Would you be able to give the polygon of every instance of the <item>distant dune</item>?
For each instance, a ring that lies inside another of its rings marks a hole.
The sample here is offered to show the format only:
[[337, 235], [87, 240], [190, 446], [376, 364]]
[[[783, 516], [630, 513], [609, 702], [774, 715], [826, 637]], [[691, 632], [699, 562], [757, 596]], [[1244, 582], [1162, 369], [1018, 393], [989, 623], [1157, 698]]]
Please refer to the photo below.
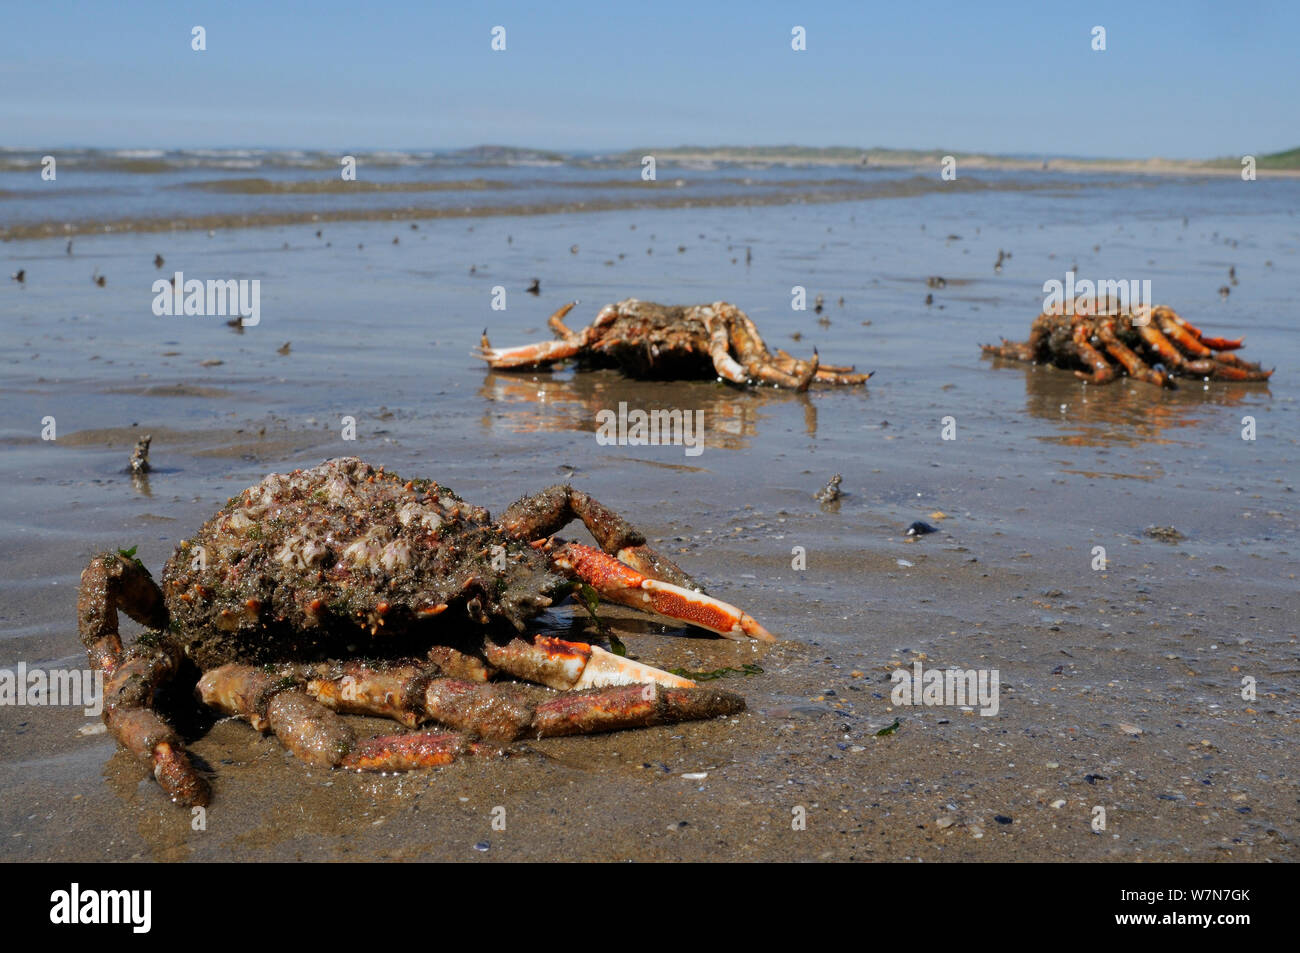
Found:
[[[959, 167], [1000, 170], [1035, 169], [1062, 172], [1123, 172], [1157, 174], [1238, 174], [1242, 168], [1240, 156], [1200, 160], [1150, 159], [1097, 159], [1044, 155], [1039, 157], [1011, 156], [938, 149], [922, 150], [840, 147], [804, 147], [788, 146], [685, 146], [662, 149], [628, 150], [620, 155], [630, 160], [645, 155], [654, 155], [656, 159], [683, 162], [736, 162], [761, 164], [798, 163], [895, 168], [937, 165], [946, 156], [954, 156]], [[1256, 156], [1256, 171], [1289, 174], [1300, 172], [1300, 147], [1286, 151]]]

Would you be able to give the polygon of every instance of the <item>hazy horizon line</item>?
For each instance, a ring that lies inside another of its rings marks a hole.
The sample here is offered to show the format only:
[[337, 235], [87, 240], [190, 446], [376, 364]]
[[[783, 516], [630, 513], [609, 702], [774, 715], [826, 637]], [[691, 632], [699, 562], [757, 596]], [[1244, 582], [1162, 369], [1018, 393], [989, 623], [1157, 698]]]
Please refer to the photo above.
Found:
[[275, 144], [203, 145], [194, 144], [152, 145], [126, 143], [107, 145], [64, 142], [55, 144], [29, 145], [0, 145], [0, 151], [34, 152], [58, 149], [173, 152], [250, 150], [268, 152], [312, 151], [317, 152], [337, 152], [341, 151], [454, 153], [488, 149], [496, 149], [567, 156], [667, 152], [692, 150], [705, 151], [800, 150], [825, 152], [894, 153], [914, 153], [927, 155], [982, 156], [993, 158], [1030, 160], [1052, 158], [1080, 161], [1121, 161], [1136, 162], [1154, 160], [1185, 162], [1237, 159], [1245, 155], [1266, 156], [1295, 151], [1295, 147], [1189, 158], [1178, 158], [1166, 155], [1091, 155], [1056, 152], [1008, 152], [954, 149], [950, 147], [811, 145], [786, 142], [742, 145], [731, 143], [681, 143], [672, 146], [584, 147], [546, 147], [495, 142], [482, 142], [464, 146], [427, 146], [365, 145], [335, 146]]

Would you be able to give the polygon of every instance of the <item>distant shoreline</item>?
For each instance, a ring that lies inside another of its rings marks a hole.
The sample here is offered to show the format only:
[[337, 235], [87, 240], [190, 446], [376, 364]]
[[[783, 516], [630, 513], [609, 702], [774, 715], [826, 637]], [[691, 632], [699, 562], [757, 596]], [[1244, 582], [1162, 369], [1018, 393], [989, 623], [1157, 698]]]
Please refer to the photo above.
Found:
[[[1098, 159], [1053, 157], [1023, 158], [974, 153], [874, 149], [854, 150], [845, 148], [815, 149], [768, 147], [726, 147], [708, 148], [680, 147], [675, 149], [646, 150], [643, 154], [674, 162], [746, 163], [770, 165], [797, 162], [810, 165], [871, 167], [897, 169], [935, 169], [948, 154], [955, 158], [958, 174], [963, 169], [1036, 172], [1240, 176], [1242, 169], [1239, 160], [1225, 159], [1208, 160], [1140, 159]], [[1300, 177], [1300, 164], [1290, 168], [1270, 167], [1267, 162], [1277, 160], [1278, 156], [1258, 156], [1256, 171], [1257, 177]], [[627, 155], [640, 154], [635, 149]]]
[[[445, 152], [356, 152], [360, 167], [411, 169], [403, 179], [345, 180], [333, 172], [338, 157], [322, 151], [270, 150], [82, 150], [60, 156], [60, 170], [156, 177], [159, 191], [271, 197], [267, 203], [214, 201], [204, 204], [165, 202], [175, 209], [168, 215], [159, 207], [93, 209], [94, 204], [45, 210], [0, 228], [0, 242], [94, 235], [259, 228], [335, 222], [516, 217], [605, 211], [840, 203], [957, 192], [1123, 187], [1143, 176], [1221, 180], [1241, 177], [1239, 160], [1102, 159], [1005, 156], [888, 149], [706, 146], [687, 145], [666, 149], [568, 155], [514, 147], [488, 146]], [[1300, 150], [1256, 157], [1256, 178], [1290, 180], [1299, 177]], [[537, 182], [510, 180], [521, 166], [567, 166], [551, 185], [568, 191], [562, 196], [530, 191]], [[393, 195], [426, 192], [454, 197], [424, 204], [356, 206], [354, 194]], [[37, 153], [0, 148], [0, 176], [30, 174], [42, 158]], [[771, 169], [811, 167], [823, 171], [772, 180]], [[642, 179], [647, 156], [655, 159], [658, 178]], [[30, 197], [27, 191], [0, 190], [0, 201]], [[463, 170], [455, 180], [429, 178], [451, 168]], [[192, 180], [198, 169], [211, 169], [215, 177]], [[597, 178], [569, 175], [577, 170], [604, 175]], [[828, 169], [844, 169], [844, 175], [825, 176]], [[175, 173], [191, 176], [190, 180], [163, 178]]]

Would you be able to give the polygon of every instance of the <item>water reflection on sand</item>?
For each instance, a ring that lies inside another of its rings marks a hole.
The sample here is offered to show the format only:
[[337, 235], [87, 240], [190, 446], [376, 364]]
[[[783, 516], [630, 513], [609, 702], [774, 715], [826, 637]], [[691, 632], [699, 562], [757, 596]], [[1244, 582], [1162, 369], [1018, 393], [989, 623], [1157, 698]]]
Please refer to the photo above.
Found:
[[557, 375], [541, 372], [516, 373], [488, 371], [478, 394], [489, 403], [479, 421], [485, 434], [569, 431], [596, 432], [598, 411], [615, 410], [624, 401], [629, 409], [703, 411], [705, 441], [709, 446], [736, 449], [746, 448], [758, 431], [759, 421], [769, 416], [764, 410], [775, 402], [799, 404], [803, 411], [805, 433], [814, 437], [817, 431], [815, 395], [771, 388], [742, 390], [713, 381], [632, 381], [613, 371], [587, 371]]
[[1180, 380], [1178, 390], [1166, 390], [1125, 378], [1101, 387], [1084, 384], [1067, 371], [1045, 366], [1028, 367], [1017, 362], [994, 358], [989, 362], [1000, 371], [1014, 369], [1024, 373], [1027, 411], [1032, 417], [1056, 423], [1057, 433], [1037, 435], [1039, 441], [1070, 446], [1090, 447], [1180, 444], [1176, 432], [1199, 425], [1212, 408], [1233, 407], [1271, 397], [1267, 383], [1208, 382]]

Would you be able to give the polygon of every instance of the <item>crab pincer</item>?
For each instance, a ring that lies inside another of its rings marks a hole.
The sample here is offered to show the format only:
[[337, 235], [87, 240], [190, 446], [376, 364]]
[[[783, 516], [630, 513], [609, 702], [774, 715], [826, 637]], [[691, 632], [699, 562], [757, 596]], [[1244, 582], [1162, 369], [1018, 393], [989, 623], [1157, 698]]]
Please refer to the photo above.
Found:
[[753, 618], [738, 608], [701, 592], [649, 577], [593, 547], [571, 542], [565, 544], [552, 555], [554, 563], [591, 585], [603, 598], [697, 626], [735, 640], [755, 639], [770, 642], [776, 638]]

